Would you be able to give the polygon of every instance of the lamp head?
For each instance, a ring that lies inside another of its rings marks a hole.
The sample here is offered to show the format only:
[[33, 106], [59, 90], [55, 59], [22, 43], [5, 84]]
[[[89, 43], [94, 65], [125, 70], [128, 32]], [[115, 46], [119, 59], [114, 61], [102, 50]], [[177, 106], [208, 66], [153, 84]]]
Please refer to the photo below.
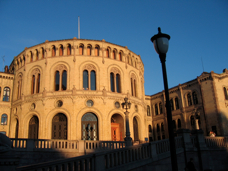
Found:
[[155, 50], [159, 55], [162, 54], [166, 54], [168, 50], [169, 43], [170, 37], [168, 34], [161, 33], [161, 29], [162, 28], [158, 27], [158, 34], [154, 35], [151, 39], [151, 40], [154, 45]]

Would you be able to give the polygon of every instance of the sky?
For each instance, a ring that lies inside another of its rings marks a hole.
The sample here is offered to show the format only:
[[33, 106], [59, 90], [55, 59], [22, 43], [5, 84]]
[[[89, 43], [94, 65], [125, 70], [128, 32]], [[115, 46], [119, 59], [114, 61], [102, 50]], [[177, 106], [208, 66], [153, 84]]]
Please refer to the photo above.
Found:
[[170, 35], [169, 48], [166, 61], [167, 72], [169, 88], [176, 86], [196, 78], [204, 72], [209, 72], [222, 73], [223, 69], [228, 68], [228, 57], [227, 53], [228, 47], [228, 0], [222, 0], [217, 1], [213, 0], [158, 0], [75, 0], [0, 0], [0, 71], [3, 71], [3, 57], [5, 61], [4, 65], [10, 65], [14, 57], [23, 51], [25, 47], [33, 46], [45, 42], [45, 40], [54, 40], [71, 39], [78, 36], [78, 16], [80, 16], [80, 38], [85, 39], [100, 40], [104, 39], [108, 42], [123, 46], [127, 46], [130, 50], [141, 56], [144, 66], [145, 94], [150, 95], [160, 92], [164, 89], [161, 64], [158, 54], [155, 51], [150, 38], [158, 32], [157, 28], [160, 27], [162, 32]]

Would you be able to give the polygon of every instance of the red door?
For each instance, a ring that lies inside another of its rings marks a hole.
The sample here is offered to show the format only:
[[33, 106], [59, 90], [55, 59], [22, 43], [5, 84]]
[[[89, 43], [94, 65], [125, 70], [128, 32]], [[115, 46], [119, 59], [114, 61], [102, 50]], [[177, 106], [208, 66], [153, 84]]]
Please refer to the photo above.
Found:
[[119, 124], [117, 123], [111, 123], [111, 131], [112, 141], [120, 141], [120, 131]]

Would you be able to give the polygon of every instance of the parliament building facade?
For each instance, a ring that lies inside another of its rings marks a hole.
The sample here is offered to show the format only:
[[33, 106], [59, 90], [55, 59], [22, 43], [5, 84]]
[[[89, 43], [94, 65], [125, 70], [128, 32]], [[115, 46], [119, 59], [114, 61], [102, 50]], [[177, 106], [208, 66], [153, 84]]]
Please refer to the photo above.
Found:
[[[144, 66], [140, 56], [136, 54], [127, 48], [101, 40], [87, 40], [74, 38], [65, 40], [53, 41], [46, 40], [44, 43], [27, 48], [14, 58], [10, 66], [5, 68], [5, 72], [0, 72], [0, 113], [1, 119], [0, 132], [5, 134], [11, 138], [56, 139], [79, 140], [104, 140], [123, 141], [125, 134], [125, 110], [121, 108], [121, 104], [126, 96], [132, 104], [129, 110], [129, 121], [131, 137], [135, 141], [153, 141], [168, 138], [167, 122], [165, 106], [165, 92], [160, 92], [151, 96], [145, 95], [144, 86]], [[222, 74], [215, 74], [213, 71], [209, 73], [205, 72], [195, 79], [177, 86], [170, 89], [170, 101], [173, 118], [173, 125], [174, 133], [178, 128], [191, 129], [202, 129], [206, 136], [209, 131], [213, 131], [218, 135], [228, 135], [228, 72], [225, 68]]]

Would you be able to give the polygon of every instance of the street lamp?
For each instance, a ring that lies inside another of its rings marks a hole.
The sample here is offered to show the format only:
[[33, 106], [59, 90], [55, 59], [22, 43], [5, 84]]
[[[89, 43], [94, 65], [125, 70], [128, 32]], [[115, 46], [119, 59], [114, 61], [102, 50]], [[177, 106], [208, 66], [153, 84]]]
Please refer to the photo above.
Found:
[[155, 50], [159, 55], [160, 60], [162, 64], [162, 68], [163, 74], [164, 85], [166, 100], [166, 107], [167, 115], [168, 127], [169, 137], [170, 149], [171, 157], [172, 169], [173, 171], [177, 171], [178, 169], [176, 153], [175, 141], [174, 137], [172, 121], [172, 116], [170, 104], [169, 100], [168, 83], [167, 78], [165, 60], [166, 62], [166, 54], [168, 50], [170, 36], [166, 34], [161, 33], [161, 30], [159, 26], [158, 28], [158, 34], [154, 35], [151, 39], [151, 40], [154, 45]]
[[123, 109], [126, 109], [125, 113], [124, 111], [126, 124], [126, 137], [124, 139], [126, 142], [126, 146], [131, 146], [132, 144], [132, 138], [130, 137], [129, 122], [129, 112], [126, 110], [130, 109], [131, 105], [130, 100], [128, 103], [128, 98], [126, 97], [125, 96], [124, 101], [126, 101], [121, 104]]

